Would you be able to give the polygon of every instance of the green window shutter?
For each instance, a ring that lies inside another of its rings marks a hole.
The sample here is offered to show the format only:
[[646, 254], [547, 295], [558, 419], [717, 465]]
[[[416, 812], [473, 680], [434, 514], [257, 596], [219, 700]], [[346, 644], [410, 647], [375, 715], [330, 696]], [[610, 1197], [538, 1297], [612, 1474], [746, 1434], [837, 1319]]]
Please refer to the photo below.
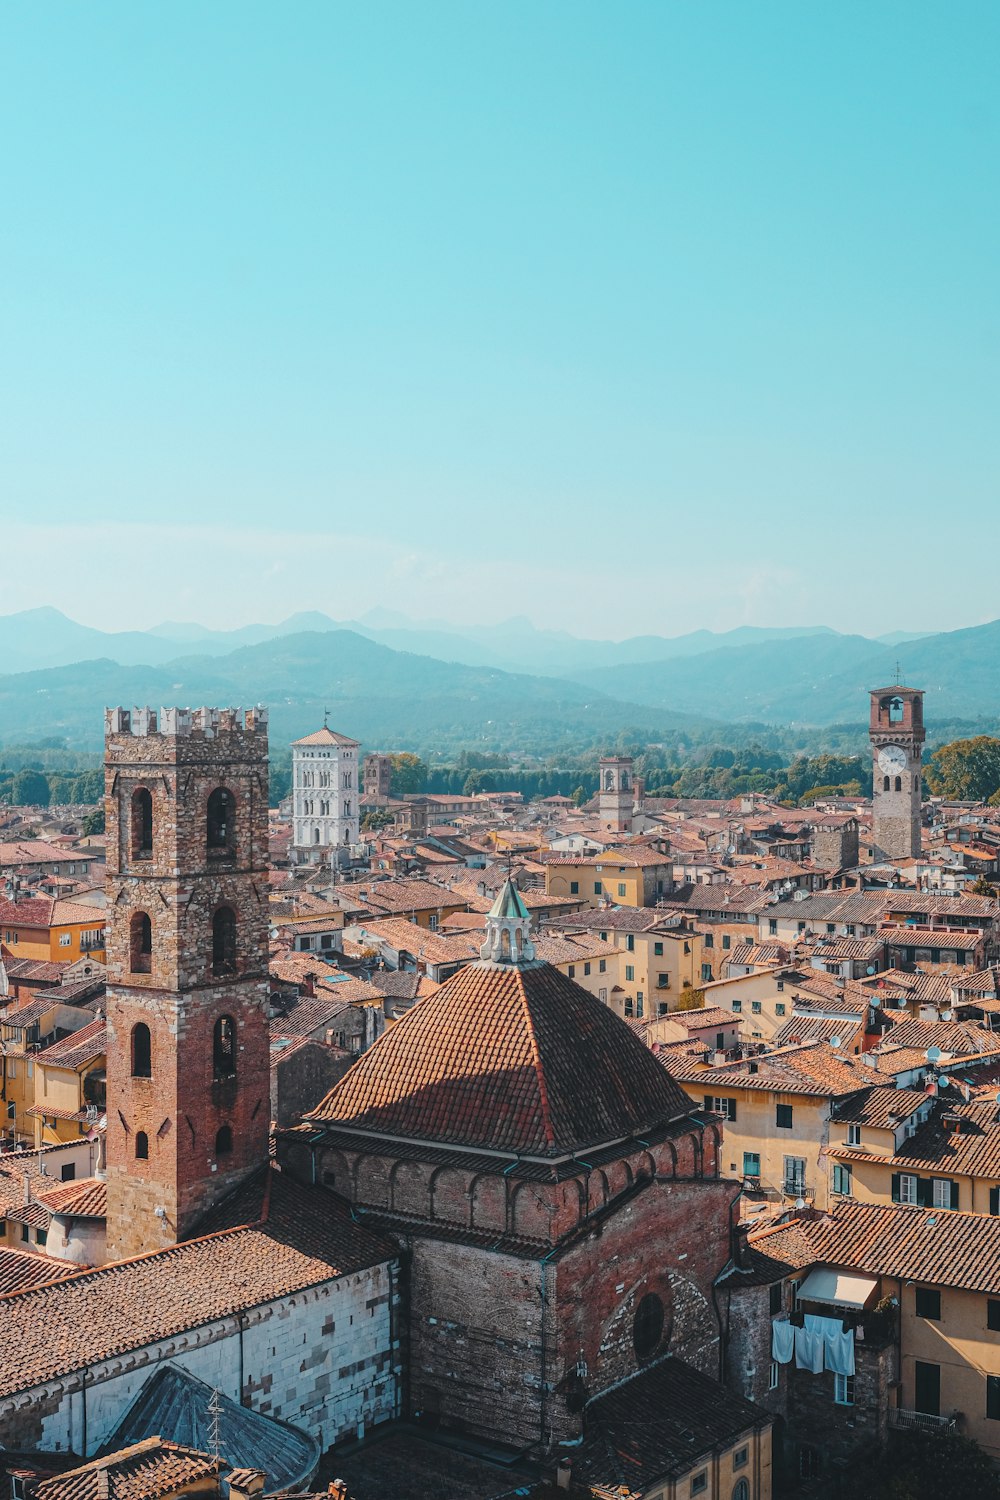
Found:
[[991, 1215], [1000, 1215], [1000, 1187], [995, 1186], [990, 1189], [989, 1206], [989, 1211]]
[[955, 1181], [950, 1182], [950, 1206], [952, 1210], [958, 1210], [959, 1206], [959, 1184]]
[[920, 1206], [929, 1207], [933, 1206], [933, 1179], [917, 1179], [917, 1201]]
[[893, 1172], [891, 1182], [891, 1197], [893, 1202], [898, 1203], [901, 1201], [900, 1179], [901, 1174]]
[[735, 1122], [737, 1117], [737, 1105], [736, 1100], [731, 1100], [729, 1103], [729, 1118], [730, 1122]]
[[713, 1103], [712, 1096], [706, 1095], [704, 1098], [704, 1105], [706, 1112], [713, 1112]]

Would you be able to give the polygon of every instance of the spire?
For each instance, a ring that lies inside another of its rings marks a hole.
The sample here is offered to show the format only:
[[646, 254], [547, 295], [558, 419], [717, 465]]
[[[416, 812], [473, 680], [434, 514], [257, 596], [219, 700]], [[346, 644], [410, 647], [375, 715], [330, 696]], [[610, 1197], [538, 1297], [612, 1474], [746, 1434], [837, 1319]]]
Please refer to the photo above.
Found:
[[531, 920], [530, 915], [512, 878], [509, 873], [486, 919], [486, 939], [480, 950], [480, 958], [488, 962], [508, 964], [524, 964], [534, 962], [535, 950], [530, 938]]

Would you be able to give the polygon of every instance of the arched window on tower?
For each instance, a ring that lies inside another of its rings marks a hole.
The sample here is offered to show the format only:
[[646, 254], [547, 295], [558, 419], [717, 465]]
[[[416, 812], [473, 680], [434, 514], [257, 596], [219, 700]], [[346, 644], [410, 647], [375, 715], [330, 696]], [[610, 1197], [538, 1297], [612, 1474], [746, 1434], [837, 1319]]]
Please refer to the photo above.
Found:
[[901, 777], [897, 775], [894, 780], [894, 790], [898, 792], [902, 790], [902, 782]]
[[227, 1124], [220, 1127], [216, 1135], [215, 1152], [217, 1158], [231, 1154], [233, 1149], [233, 1136], [231, 1127]]
[[236, 1076], [236, 1032], [234, 1019], [226, 1014], [216, 1019], [213, 1036], [213, 1077], [217, 1080]]
[[138, 911], [133, 914], [130, 924], [130, 972], [135, 973], [150, 973], [152, 965], [152, 929], [150, 917], [146, 912]]
[[218, 909], [213, 916], [212, 933], [212, 971], [214, 976], [229, 976], [236, 973], [236, 916], [231, 907], [223, 906]]
[[149, 1027], [144, 1023], [139, 1022], [133, 1027], [131, 1035], [131, 1077], [151, 1078], [151, 1036]]
[[887, 793], [890, 789], [890, 778], [886, 775], [883, 780], [883, 791]]
[[135, 1137], [135, 1155], [136, 1159], [147, 1160], [149, 1156], [148, 1134], [143, 1131], [138, 1131]]
[[142, 787], [134, 791], [131, 800], [131, 810], [130, 827], [132, 856], [136, 858], [146, 857], [152, 854], [153, 846], [153, 809], [151, 792], [146, 788]]
[[889, 717], [890, 723], [899, 723], [903, 721], [904, 717], [904, 707], [903, 700], [898, 697], [894, 697], [890, 700], [889, 707]]
[[235, 800], [231, 791], [224, 787], [217, 787], [209, 796], [207, 807], [206, 840], [209, 852], [233, 854], [235, 848]]

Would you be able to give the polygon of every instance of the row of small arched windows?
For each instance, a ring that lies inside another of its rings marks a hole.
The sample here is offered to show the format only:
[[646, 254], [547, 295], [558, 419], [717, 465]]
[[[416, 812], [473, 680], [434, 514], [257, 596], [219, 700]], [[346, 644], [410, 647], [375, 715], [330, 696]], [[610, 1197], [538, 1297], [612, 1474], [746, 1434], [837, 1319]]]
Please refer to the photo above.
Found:
[[[212, 921], [212, 974], [216, 977], [232, 976], [237, 972], [237, 919], [232, 907], [222, 906], [214, 913]], [[144, 911], [136, 911], [130, 920], [130, 972], [140, 974], [147, 974], [152, 972], [153, 936], [151, 917]]]
[[[220, 787], [213, 790], [208, 799], [206, 809], [206, 848], [209, 853], [234, 855], [235, 851], [235, 798], [228, 788]], [[150, 857], [153, 850], [154, 827], [152, 795], [148, 788], [140, 787], [132, 793], [130, 813], [130, 843], [132, 856], [136, 858]]]
[[[215, 1021], [213, 1032], [212, 1059], [213, 1063], [213, 1079], [219, 1080], [236, 1076], [236, 1027], [232, 1016], [222, 1015]], [[142, 1021], [133, 1026], [131, 1037], [131, 1076], [137, 1078], [152, 1078], [152, 1053], [150, 1028]]]
[[[221, 1157], [232, 1153], [233, 1147], [233, 1139], [232, 1130], [229, 1125], [223, 1125], [217, 1132], [215, 1142], [215, 1157]], [[135, 1134], [134, 1149], [135, 1158], [139, 1160], [149, 1160], [149, 1141], [148, 1134], [142, 1130]]]
[[[892, 778], [885, 776], [883, 780], [883, 791], [887, 792], [893, 789], [898, 792], [902, 790], [902, 778], [899, 776]], [[919, 791], [919, 775], [914, 779], [914, 788]]]

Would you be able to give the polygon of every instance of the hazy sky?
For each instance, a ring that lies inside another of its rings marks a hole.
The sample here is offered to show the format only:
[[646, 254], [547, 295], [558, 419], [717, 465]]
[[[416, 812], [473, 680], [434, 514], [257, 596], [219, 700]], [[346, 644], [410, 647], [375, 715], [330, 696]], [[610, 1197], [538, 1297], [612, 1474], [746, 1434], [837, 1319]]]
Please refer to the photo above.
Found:
[[518, 612], [591, 635], [810, 622], [866, 631], [949, 628], [1000, 616], [996, 546], [1000, 536], [1000, 6], [995, 1], [768, 0], [492, 0], [335, 1], [157, 0], [29, 5], [0, 0], [0, 498], [5, 546], [0, 613], [47, 602], [103, 627], [148, 625], [167, 617], [233, 625], [315, 607], [346, 618], [379, 603], [413, 614], [482, 622]]

